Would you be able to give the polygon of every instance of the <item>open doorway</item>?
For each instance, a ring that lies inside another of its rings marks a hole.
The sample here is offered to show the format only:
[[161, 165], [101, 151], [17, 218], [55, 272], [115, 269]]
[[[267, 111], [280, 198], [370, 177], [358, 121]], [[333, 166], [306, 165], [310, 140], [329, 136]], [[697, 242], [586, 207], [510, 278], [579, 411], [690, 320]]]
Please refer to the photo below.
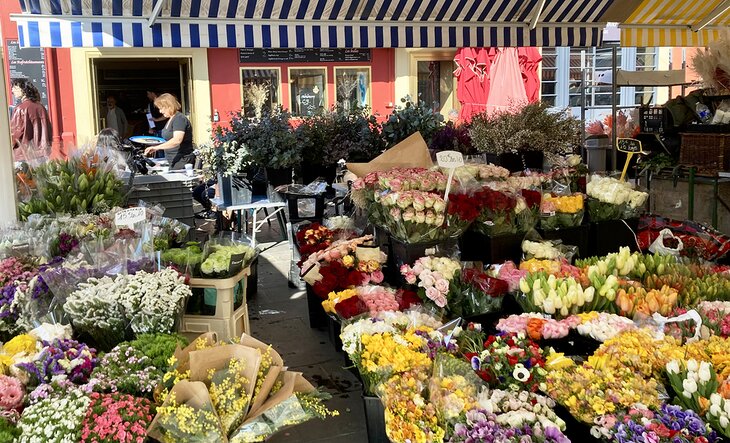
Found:
[[92, 60], [92, 75], [95, 118], [95, 133], [106, 127], [107, 107], [107, 97], [111, 95], [116, 98], [118, 107], [123, 111], [128, 122], [128, 128], [124, 138], [136, 135], [148, 135], [149, 127], [146, 115], [149, 102], [145, 91], [152, 90], [159, 94], [170, 93], [177, 97], [182, 105], [182, 112], [190, 118], [192, 113], [191, 104], [191, 91], [190, 66], [192, 61], [188, 58], [117, 58], [97, 58]]

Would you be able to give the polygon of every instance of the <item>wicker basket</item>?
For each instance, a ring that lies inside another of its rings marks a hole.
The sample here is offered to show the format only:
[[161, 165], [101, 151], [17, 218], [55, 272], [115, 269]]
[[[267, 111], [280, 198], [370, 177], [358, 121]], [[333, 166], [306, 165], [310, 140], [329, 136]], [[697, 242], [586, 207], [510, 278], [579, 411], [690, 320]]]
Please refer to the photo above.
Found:
[[681, 133], [682, 138], [679, 163], [685, 166], [695, 166], [699, 172], [713, 174], [723, 170], [727, 170], [730, 162], [730, 134], [696, 133]]

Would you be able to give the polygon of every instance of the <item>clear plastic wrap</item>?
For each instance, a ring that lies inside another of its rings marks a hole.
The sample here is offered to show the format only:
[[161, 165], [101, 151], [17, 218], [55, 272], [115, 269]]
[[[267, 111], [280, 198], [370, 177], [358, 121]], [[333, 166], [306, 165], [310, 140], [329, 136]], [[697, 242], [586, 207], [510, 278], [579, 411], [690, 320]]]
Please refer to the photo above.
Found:
[[594, 173], [587, 184], [587, 193], [588, 197], [586, 204], [589, 214], [590, 220], [596, 222], [600, 221], [615, 220], [638, 217], [643, 210], [648, 198], [648, 193], [641, 189], [636, 188], [629, 183], [610, 177], [605, 177]]
[[462, 269], [462, 288], [463, 302], [462, 315], [467, 317], [496, 312], [501, 309], [503, 298], [509, 290], [509, 286], [507, 282], [490, 276], [480, 270], [471, 268]]
[[584, 199], [583, 194], [578, 193], [570, 194], [570, 188], [566, 186], [558, 187], [553, 186], [551, 192], [544, 193], [542, 197], [540, 227], [544, 230], [554, 230], [564, 228], [573, 227], [581, 225], [584, 215]]
[[234, 276], [252, 263], [258, 254], [257, 250], [251, 246], [251, 240], [244, 236], [237, 237], [235, 233], [227, 236], [222, 235], [207, 242], [204, 249], [205, 260], [201, 264], [200, 269], [203, 276], [209, 278], [226, 278]]
[[429, 401], [436, 409], [441, 419], [445, 422], [452, 422], [477, 405], [477, 398], [480, 388], [483, 384], [472, 368], [470, 363], [463, 359], [458, 358], [449, 354], [438, 353], [434, 359], [432, 376], [429, 382]]
[[526, 235], [521, 245], [523, 253], [523, 260], [537, 259], [538, 260], [564, 260], [570, 263], [574, 255], [578, 252], [578, 248], [575, 246], [563, 244], [561, 240], [544, 240], [537, 231], [531, 230]]

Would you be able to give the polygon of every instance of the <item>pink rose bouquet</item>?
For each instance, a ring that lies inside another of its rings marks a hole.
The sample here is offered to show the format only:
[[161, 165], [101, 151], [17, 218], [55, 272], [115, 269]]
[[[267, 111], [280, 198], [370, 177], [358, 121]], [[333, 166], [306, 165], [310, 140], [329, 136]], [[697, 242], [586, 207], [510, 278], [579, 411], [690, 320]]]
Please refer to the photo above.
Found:
[[396, 290], [374, 285], [357, 288], [359, 298], [363, 301], [372, 317], [375, 317], [378, 313], [386, 311], [399, 311], [399, 304], [396, 298]]
[[461, 293], [459, 286], [461, 265], [459, 261], [448, 258], [427, 256], [417, 260], [413, 266], [404, 265], [399, 269], [408, 284], [418, 286], [418, 295], [427, 303], [431, 303], [440, 309], [447, 308], [447, 304], [452, 305], [451, 301], [460, 301]]

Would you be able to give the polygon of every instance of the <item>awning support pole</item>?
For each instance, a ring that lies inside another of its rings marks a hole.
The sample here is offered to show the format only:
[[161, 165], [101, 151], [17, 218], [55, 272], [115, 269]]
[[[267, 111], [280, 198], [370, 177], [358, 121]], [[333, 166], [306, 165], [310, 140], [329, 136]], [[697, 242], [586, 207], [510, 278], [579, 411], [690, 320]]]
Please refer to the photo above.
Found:
[[716, 7], [705, 17], [700, 21], [689, 28], [693, 31], [697, 32], [701, 30], [713, 22], [727, 11], [730, 9], [730, 0], [725, 0]]
[[163, 6], [163, 3], [167, 0], [158, 0], [154, 7], [151, 15], [148, 21], [148, 26], [151, 27], [154, 25], [160, 13]]
[[547, 0], [540, 0], [540, 1], [536, 6], [535, 11], [534, 9], [534, 14], [531, 19], [530, 25], [530, 29], [533, 30], [536, 28], [539, 21], [539, 19], [543, 11], [546, 1]]

